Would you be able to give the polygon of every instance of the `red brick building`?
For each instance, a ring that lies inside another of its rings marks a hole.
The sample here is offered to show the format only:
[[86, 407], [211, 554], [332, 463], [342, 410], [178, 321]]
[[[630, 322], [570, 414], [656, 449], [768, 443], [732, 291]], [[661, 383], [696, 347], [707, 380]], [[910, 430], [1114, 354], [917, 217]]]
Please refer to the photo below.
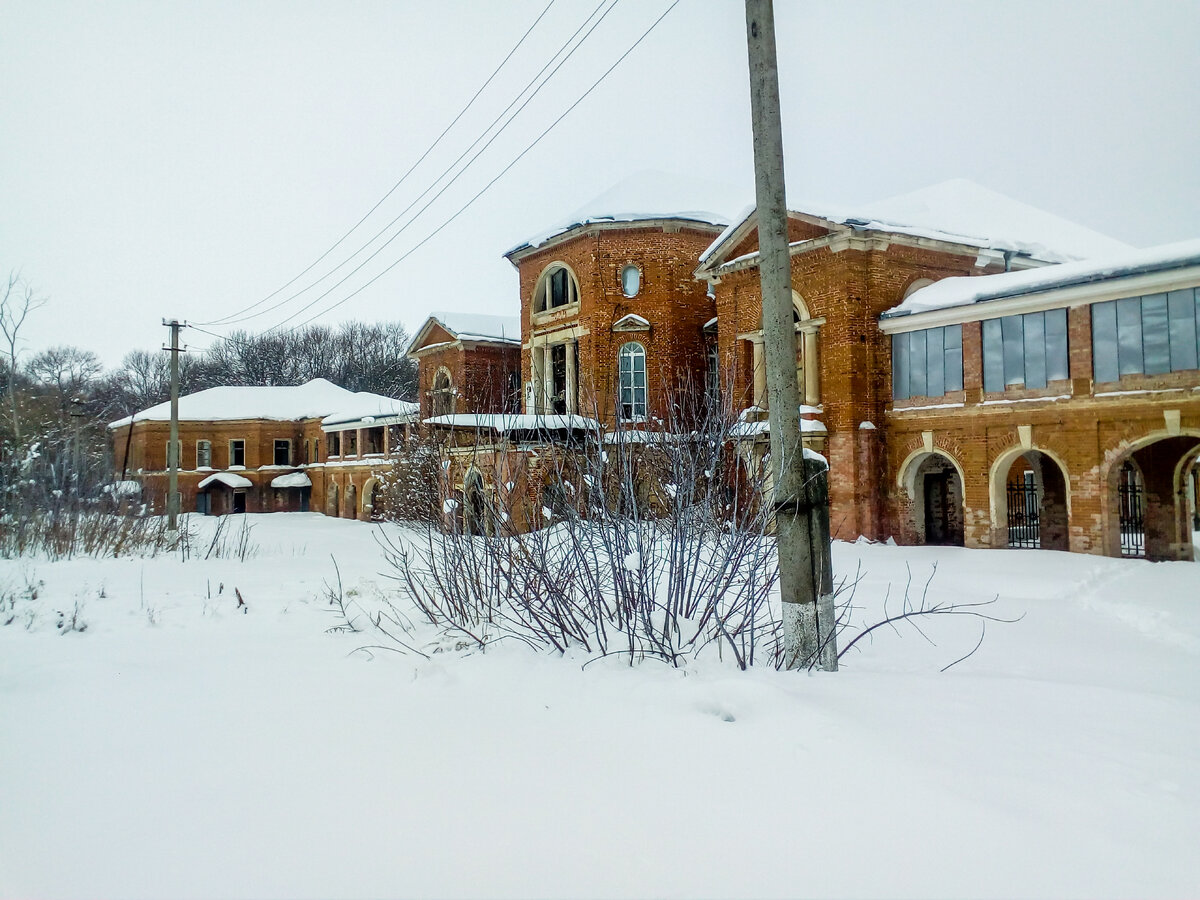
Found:
[[[963, 544], [980, 547], [1027, 546], [1191, 559], [1190, 519], [1195, 507], [1200, 363], [1177, 348], [1164, 364], [1157, 348], [1145, 373], [1123, 360], [1114, 378], [1094, 351], [1093, 316], [1130, 315], [1134, 298], [1147, 309], [1136, 328], [1155, 346], [1186, 346], [1183, 293], [1200, 283], [1186, 258], [1164, 262], [1152, 251], [1140, 265], [1157, 260], [1170, 272], [1144, 282], [1102, 263], [1080, 284], [1043, 288], [1051, 271], [1068, 279], [1079, 260], [1129, 258], [1126, 245], [967, 182], [957, 180], [849, 213], [808, 208], [789, 213], [791, 269], [805, 440], [830, 458], [831, 520], [836, 536]], [[522, 308], [522, 377], [528, 414], [582, 413], [612, 426], [629, 421], [667, 428], [683, 396], [720, 398], [752, 420], [766, 405], [755, 215], [751, 213], [719, 232], [719, 219], [686, 214], [590, 216], [516, 247], [506, 255], [519, 271]], [[957, 312], [928, 310], [931, 285], [946, 279], [1013, 292]], [[746, 428], [747, 459], [766, 450], [765, 431]], [[1018, 369], [1014, 321], [1021, 325], [1022, 360], [1028, 344], [1031, 370]], [[1130, 324], [1113, 345], [1132, 341]]]
[[714, 300], [693, 273], [700, 254], [722, 230], [722, 222], [711, 215], [683, 213], [634, 215], [618, 214], [587, 217], [510, 250], [506, 255], [518, 271], [520, 279], [524, 408], [530, 414], [580, 414], [608, 424], [669, 423], [676, 419], [682, 400], [704, 391], [707, 361], [704, 329], [715, 314]]
[[438, 312], [432, 314], [419, 329], [410, 346], [408, 356], [417, 362], [420, 412], [422, 418], [460, 413], [512, 413], [520, 410], [521, 319], [514, 316]]
[[[369, 393], [351, 393], [321, 378], [300, 386], [218, 387], [179, 398], [179, 472], [180, 510], [209, 514], [312, 510], [349, 518], [370, 518], [374, 511], [374, 491], [380, 473], [390, 465], [390, 451], [404, 442], [417, 416], [416, 405]], [[170, 404], [165, 402], [109, 425], [118, 478], [140, 482], [143, 501], [151, 511], [166, 510]]]
[[[837, 536], [992, 547], [1029, 546], [1165, 558], [1191, 558], [1200, 380], [1196, 359], [1181, 349], [1164, 364], [1159, 352], [1150, 375], [1123, 361], [1117, 376], [1094, 356], [1093, 310], [1109, 316], [1152, 293], [1148, 324], [1139, 318], [1136, 333], [1186, 346], [1186, 322], [1166, 317], [1168, 299], [1183, 315], [1185, 293], [1200, 281], [1188, 254], [1133, 253], [1125, 246], [967, 183], [954, 182], [874, 207], [865, 216], [797, 211], [789, 214], [792, 283], [799, 343], [798, 373], [808, 417], [822, 420], [830, 466], [831, 523]], [[716, 285], [719, 358], [736, 405], [765, 405], [756, 231], [753, 214], [726, 231], [703, 256], [696, 274]], [[960, 294], [980, 291], [980, 303], [935, 303], [947, 284]], [[1075, 260], [1091, 256], [1102, 260], [1094, 267]], [[1162, 274], [1150, 277], [1146, 266], [1162, 265]], [[1119, 340], [1132, 341], [1133, 324]]]

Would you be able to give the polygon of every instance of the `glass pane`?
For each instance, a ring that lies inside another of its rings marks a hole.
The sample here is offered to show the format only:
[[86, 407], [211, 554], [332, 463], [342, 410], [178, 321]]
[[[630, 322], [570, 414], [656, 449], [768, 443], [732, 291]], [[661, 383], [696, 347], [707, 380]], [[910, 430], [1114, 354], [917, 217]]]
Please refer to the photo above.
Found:
[[909, 394], [914, 397], [927, 396], [926, 366], [924, 364], [926, 357], [926, 331], [917, 331], [910, 334], [910, 355]]
[[962, 325], [945, 326], [944, 331], [945, 356], [944, 367], [945, 390], [949, 392], [962, 390], [963, 386], [962, 355]]
[[1119, 377], [1116, 314], [1116, 301], [1109, 301], [1091, 305], [1093, 349], [1093, 374], [1095, 383], [1116, 382]]
[[944, 374], [945, 370], [944, 355], [944, 330], [940, 328], [933, 328], [926, 331], [927, 353], [926, 364], [927, 392], [929, 396], [934, 397], [945, 395]]
[[622, 284], [623, 292], [626, 297], [633, 297], [637, 295], [640, 285], [640, 270], [635, 265], [628, 265], [622, 271]]
[[908, 399], [909, 361], [909, 333], [892, 335], [893, 371], [892, 386], [894, 400]]
[[1067, 320], [1067, 309], [1049, 310], [1044, 314], [1045, 318], [1046, 376], [1048, 382], [1069, 379]]
[[559, 268], [552, 273], [551, 278], [551, 306], [556, 307], [564, 305], [568, 302], [568, 274], [565, 269]]
[[1045, 314], [1040, 312], [1022, 315], [1023, 339], [1023, 349], [1025, 369], [1024, 383], [1027, 388], [1038, 389], [1046, 387]]
[[1192, 289], [1174, 291], [1168, 294], [1170, 359], [1172, 372], [1198, 368], [1196, 322], [1197, 305], [1194, 300]]
[[1116, 301], [1117, 312], [1118, 359], [1120, 375], [1142, 373], [1144, 369], [1142, 350], [1141, 297], [1133, 297]]
[[1004, 380], [1005, 386], [1023, 384], [1025, 380], [1024, 357], [1023, 322], [1021, 316], [1006, 316], [1001, 319], [1003, 342]]
[[1170, 358], [1167, 295], [1162, 293], [1142, 297], [1142, 318], [1144, 361], [1144, 370], [1146, 374], [1159, 374], [1171, 371]]
[[999, 318], [982, 321], [982, 342], [984, 377], [984, 390], [988, 392], [998, 392], [1003, 390], [1004, 382], [1002, 327]]

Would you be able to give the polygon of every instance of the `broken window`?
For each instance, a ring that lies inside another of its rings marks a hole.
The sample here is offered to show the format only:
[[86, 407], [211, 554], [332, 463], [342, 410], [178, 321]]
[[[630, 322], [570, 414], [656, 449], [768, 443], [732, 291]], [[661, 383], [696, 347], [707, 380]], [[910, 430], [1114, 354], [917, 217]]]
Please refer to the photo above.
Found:
[[540, 312], [561, 307], [577, 302], [578, 298], [578, 289], [569, 269], [563, 265], [559, 264], [550, 269], [544, 274], [535, 291], [534, 310]]
[[230, 466], [245, 466], [245, 440], [231, 440], [229, 444]]
[[291, 464], [291, 444], [290, 440], [284, 439], [274, 439], [274, 446], [273, 459], [274, 465], [281, 466], [287, 466]]
[[196, 442], [196, 468], [211, 468], [212, 464], [212, 451], [211, 442], [206, 440], [200, 440]]

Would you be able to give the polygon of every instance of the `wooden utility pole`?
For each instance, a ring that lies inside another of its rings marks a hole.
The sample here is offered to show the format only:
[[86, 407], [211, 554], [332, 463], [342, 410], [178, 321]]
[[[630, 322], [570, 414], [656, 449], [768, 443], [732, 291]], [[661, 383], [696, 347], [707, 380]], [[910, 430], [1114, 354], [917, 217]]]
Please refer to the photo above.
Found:
[[822, 461], [805, 459], [800, 428], [800, 397], [796, 374], [797, 345], [793, 317], [779, 94], [772, 0], [746, 0], [746, 9], [762, 301], [762, 318], [769, 413], [772, 480], [780, 572], [785, 662], [788, 668], [817, 667], [831, 672], [837, 669], [827, 508], [827, 468]]
[[167, 456], [168, 468], [168, 496], [167, 500], [168, 530], [177, 531], [179, 510], [178, 473], [180, 460], [178, 407], [179, 397], [179, 331], [185, 325], [174, 319], [163, 319], [162, 324], [170, 329], [170, 345], [163, 348], [171, 353], [170, 374], [170, 426]]

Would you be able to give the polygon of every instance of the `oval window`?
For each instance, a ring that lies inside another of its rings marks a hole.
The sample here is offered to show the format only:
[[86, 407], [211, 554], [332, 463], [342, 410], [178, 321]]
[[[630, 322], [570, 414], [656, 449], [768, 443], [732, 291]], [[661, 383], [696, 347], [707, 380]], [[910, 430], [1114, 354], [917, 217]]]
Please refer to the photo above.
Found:
[[640, 269], [636, 266], [631, 264], [626, 266], [622, 271], [621, 276], [621, 280], [623, 292], [626, 297], [633, 297], [638, 294], [640, 287]]

